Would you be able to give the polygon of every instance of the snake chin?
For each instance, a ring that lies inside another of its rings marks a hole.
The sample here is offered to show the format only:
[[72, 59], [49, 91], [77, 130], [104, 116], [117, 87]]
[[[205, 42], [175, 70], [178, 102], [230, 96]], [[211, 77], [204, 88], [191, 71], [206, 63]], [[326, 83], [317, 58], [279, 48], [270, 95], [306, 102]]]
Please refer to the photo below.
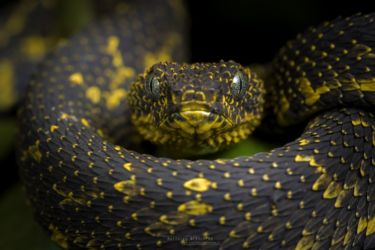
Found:
[[[230, 145], [246, 138], [253, 131], [248, 122], [239, 124], [234, 123], [234, 121], [223, 114], [200, 109], [190, 110], [181, 109], [183, 110], [169, 115], [159, 124], [158, 130], [165, 134], [174, 135], [165, 141], [164, 145], [167, 152], [178, 152], [179, 156], [202, 155], [214, 153]], [[160, 145], [160, 139], [157, 143]]]

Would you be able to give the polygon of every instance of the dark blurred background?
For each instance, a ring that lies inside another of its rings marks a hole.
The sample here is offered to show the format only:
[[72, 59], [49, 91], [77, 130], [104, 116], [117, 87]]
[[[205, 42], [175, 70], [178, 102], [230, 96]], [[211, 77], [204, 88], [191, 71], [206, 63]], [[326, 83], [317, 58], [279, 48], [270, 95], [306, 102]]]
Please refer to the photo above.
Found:
[[[271, 60], [277, 51], [287, 40], [295, 37], [297, 33], [301, 32], [311, 25], [316, 25], [324, 21], [333, 19], [340, 15], [347, 16], [359, 12], [368, 13], [374, 10], [370, 1], [343, 1], [309, 0], [302, 1], [294, 0], [273, 1], [269, 0], [241, 0], [221, 1], [215, 0], [195, 1], [191, 0], [187, 2], [191, 18], [191, 55], [193, 61], [216, 61], [222, 59], [227, 60], [231, 59], [246, 65], [252, 63], [265, 63]], [[1, 115], [0, 134], [0, 153], [1, 165], [0, 178], [0, 194], [17, 181], [16, 168], [13, 150], [9, 146], [13, 140], [15, 111]], [[74, 32], [86, 22], [93, 18], [92, 11], [83, 9], [90, 5], [90, 1], [84, 0], [65, 0], [57, 12], [65, 26], [61, 29], [68, 35]], [[17, 1], [1, 1], [0, 12], [4, 12], [9, 4], [15, 4]], [[82, 10], [77, 11], [80, 7]]]
[[298, 0], [285, 0], [281, 1], [269, 0], [245, 0], [215, 1], [209, 0], [207, 1], [189, 1], [188, 3], [192, 20], [192, 52], [193, 60], [198, 61], [209, 61], [223, 59], [232, 59], [244, 64], [255, 63], [264, 63], [270, 61], [279, 48], [289, 39], [294, 38], [297, 33], [304, 31], [307, 27], [317, 25], [324, 21], [332, 20], [339, 16], [348, 16], [360, 12], [365, 13], [369, 13], [375, 10], [372, 1], [356, 1]]

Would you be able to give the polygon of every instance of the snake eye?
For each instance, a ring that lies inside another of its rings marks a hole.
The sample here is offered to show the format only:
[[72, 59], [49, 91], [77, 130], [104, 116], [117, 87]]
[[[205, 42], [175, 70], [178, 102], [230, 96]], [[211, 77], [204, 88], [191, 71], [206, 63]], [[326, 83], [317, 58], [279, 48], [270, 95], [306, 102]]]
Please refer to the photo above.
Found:
[[151, 97], [155, 99], [159, 97], [160, 93], [160, 84], [159, 80], [156, 79], [153, 73], [150, 73], [146, 80], [145, 85], [145, 87], [148, 93]]
[[233, 96], [238, 98], [243, 96], [246, 91], [246, 88], [248, 83], [246, 78], [243, 73], [239, 71], [234, 76], [232, 82], [232, 94]]

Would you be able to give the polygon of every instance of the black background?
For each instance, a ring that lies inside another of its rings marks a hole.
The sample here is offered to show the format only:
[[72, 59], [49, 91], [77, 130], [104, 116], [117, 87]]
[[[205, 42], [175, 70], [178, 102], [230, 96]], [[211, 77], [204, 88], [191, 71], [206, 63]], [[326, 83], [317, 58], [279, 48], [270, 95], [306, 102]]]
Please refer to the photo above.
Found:
[[224, 59], [226, 60], [231, 59], [243, 64], [256, 63], [263, 63], [271, 60], [279, 48], [289, 39], [293, 39], [298, 33], [303, 31], [310, 26], [315, 26], [325, 21], [332, 20], [339, 16], [349, 16], [359, 12], [368, 13], [375, 10], [372, 6], [371, 1], [345, 1], [311, 0], [281, 0], [283, 1], [259, 0], [201, 1], [193, 0], [188, 2], [188, 6], [191, 14], [192, 54], [193, 61], [208, 61]]

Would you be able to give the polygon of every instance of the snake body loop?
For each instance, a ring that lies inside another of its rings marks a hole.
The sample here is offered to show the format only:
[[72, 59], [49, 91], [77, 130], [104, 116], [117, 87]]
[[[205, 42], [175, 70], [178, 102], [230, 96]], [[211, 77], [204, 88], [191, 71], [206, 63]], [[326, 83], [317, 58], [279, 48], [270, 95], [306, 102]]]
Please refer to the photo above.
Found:
[[272, 86], [265, 83], [267, 91], [275, 98], [275, 115], [280, 123], [287, 124], [293, 121], [312, 118], [302, 135], [294, 141], [268, 152], [227, 160], [175, 160], [136, 153], [114, 143], [132, 135], [128, 102], [130, 85], [137, 75], [157, 61], [185, 60], [184, 31], [184, 9], [174, 1], [138, 2], [129, 5], [123, 14], [98, 23], [75, 36], [46, 59], [40, 71], [32, 80], [19, 116], [21, 129], [19, 151], [20, 173], [38, 221], [62, 248], [79, 249], [170, 249], [196, 247], [207, 249], [370, 249], [375, 247], [375, 189], [373, 185], [375, 170], [375, 119], [372, 112], [375, 98], [375, 33], [374, 14], [359, 15], [325, 24], [307, 32], [285, 46], [275, 60], [273, 73], [276, 77]]

